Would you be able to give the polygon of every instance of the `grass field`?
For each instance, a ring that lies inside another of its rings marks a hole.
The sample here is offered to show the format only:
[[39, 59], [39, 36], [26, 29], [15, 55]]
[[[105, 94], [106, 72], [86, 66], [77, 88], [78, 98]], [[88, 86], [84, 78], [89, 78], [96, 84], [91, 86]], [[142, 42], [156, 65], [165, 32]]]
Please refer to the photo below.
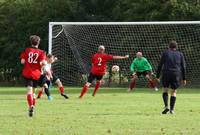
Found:
[[161, 92], [155, 92], [148, 89], [136, 89], [136, 91], [127, 94], [126, 89], [117, 89], [101, 88], [94, 99], [91, 95], [91, 91], [82, 99], [77, 98], [81, 89], [82, 88], [68, 88], [67, 90], [70, 95], [70, 99], [68, 100], [63, 99], [57, 92], [55, 88], [52, 90], [54, 99], [53, 101], [48, 101], [45, 95], [37, 101], [36, 112], [35, 116], [32, 118], [27, 117], [27, 106], [25, 98], [25, 88], [4, 88], [0, 88], [0, 135], [200, 135], [200, 90], [196, 89], [184, 89], [179, 91], [178, 94], [175, 115], [161, 115], [163, 105], [161, 96]]

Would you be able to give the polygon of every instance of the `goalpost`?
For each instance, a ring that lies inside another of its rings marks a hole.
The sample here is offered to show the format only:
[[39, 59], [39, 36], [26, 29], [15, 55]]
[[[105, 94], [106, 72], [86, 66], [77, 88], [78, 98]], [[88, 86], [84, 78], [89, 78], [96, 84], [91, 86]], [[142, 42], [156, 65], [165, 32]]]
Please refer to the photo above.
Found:
[[[129, 54], [131, 57], [127, 60], [112, 61], [108, 63], [108, 72], [103, 80], [108, 83], [104, 84], [108, 86], [110, 81], [112, 85], [118, 85], [122, 86], [127, 84], [130, 77], [130, 72], [129, 67], [137, 51], [142, 51], [144, 56], [149, 60], [155, 71], [160, 58], [160, 54], [168, 47], [168, 43], [172, 40], [176, 40], [179, 44], [178, 49], [184, 53], [187, 64], [187, 79], [189, 83], [189, 86], [199, 86], [200, 72], [200, 58], [200, 21], [182, 21], [172, 22], [167, 22], [49, 22], [49, 48], [48, 52], [58, 56], [59, 61], [53, 65], [54, 71], [61, 79], [65, 85], [70, 85], [75, 86], [80, 85], [85, 82], [85, 81], [90, 69], [90, 56], [96, 52], [99, 45], [104, 45], [106, 48], [106, 52], [115, 55], [124, 55]], [[111, 74], [110, 70], [112, 65], [119, 65], [120, 69], [119, 74]], [[146, 84], [143, 80], [139, 85], [143, 86]]]

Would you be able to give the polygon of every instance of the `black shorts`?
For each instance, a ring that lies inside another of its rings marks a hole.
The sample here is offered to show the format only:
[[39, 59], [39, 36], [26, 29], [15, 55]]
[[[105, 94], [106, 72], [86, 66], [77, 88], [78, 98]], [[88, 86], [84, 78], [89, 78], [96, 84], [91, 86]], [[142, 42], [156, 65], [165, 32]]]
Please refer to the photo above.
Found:
[[136, 72], [136, 74], [139, 78], [142, 74], [144, 77], [152, 72], [148, 71], [144, 71], [142, 72]]
[[38, 80], [31, 79], [27, 78], [23, 78], [25, 79], [25, 84], [26, 88], [28, 86], [35, 88], [37, 88], [38, 84]]
[[54, 83], [59, 79], [54, 73], [52, 74], [53, 78], [51, 81], [53, 83]]
[[181, 74], [176, 72], [170, 72], [172, 73], [168, 72], [170, 73], [163, 73], [162, 80], [163, 87], [167, 88], [171, 87], [171, 89], [175, 89], [174, 90], [180, 87], [181, 78]]
[[49, 81], [45, 75], [41, 75], [39, 80], [38, 83], [40, 87], [43, 87], [44, 84], [47, 84], [49, 88], [51, 81], [50, 83], [50, 79]]
[[103, 78], [103, 75], [95, 75], [92, 73], [91, 72], [88, 78], [88, 82], [90, 83], [94, 82], [92, 81], [95, 80], [95, 79], [99, 81]]

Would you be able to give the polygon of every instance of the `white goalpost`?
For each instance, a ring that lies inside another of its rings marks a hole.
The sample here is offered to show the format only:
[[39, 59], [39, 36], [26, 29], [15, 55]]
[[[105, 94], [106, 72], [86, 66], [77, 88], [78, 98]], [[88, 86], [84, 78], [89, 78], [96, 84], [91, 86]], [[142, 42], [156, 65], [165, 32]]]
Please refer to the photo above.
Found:
[[[186, 58], [188, 71], [187, 78], [189, 81], [190, 86], [199, 86], [198, 80], [200, 75], [199, 70], [200, 59], [199, 61], [200, 41], [200, 21], [169, 21], [167, 22], [49, 22], [49, 38], [48, 53], [51, 53], [57, 56], [59, 60], [53, 67], [55, 72], [61, 78], [65, 85], [79, 85], [83, 83], [90, 69], [90, 56], [97, 51], [96, 50], [99, 45], [104, 45], [106, 48], [106, 52], [116, 55], [121, 55], [130, 54], [131, 58], [128, 60], [113, 61], [108, 64], [108, 72], [106, 76], [105, 82], [110, 82], [110, 79], [115, 76], [110, 73], [110, 67], [115, 64], [120, 66], [120, 72], [115, 79], [118, 78], [115, 84], [120, 86], [127, 85], [130, 75], [129, 67], [137, 51], [142, 51], [144, 55], [150, 61], [155, 71], [159, 60], [161, 52], [167, 49], [168, 44], [170, 40], [175, 40], [179, 43], [179, 48], [184, 54]], [[146, 82], [144, 82], [139, 85], [144, 86]]]

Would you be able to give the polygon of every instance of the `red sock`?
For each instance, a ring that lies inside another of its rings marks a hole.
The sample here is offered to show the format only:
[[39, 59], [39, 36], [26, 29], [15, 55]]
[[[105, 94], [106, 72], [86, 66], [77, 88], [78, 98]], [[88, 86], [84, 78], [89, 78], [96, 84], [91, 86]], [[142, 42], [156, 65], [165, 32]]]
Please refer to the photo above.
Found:
[[81, 95], [80, 93], [80, 97], [81, 99], [86, 92], [87, 92], [88, 88], [89, 87], [85, 85], [82, 90]]
[[33, 95], [33, 103], [34, 107], [36, 103], [36, 97], [34, 93]]
[[136, 82], [134, 81], [130, 83], [130, 89], [131, 89], [135, 88]]
[[31, 93], [27, 94], [27, 100], [29, 107], [32, 107], [33, 105], [33, 94], [29, 94]]
[[64, 94], [64, 87], [60, 87], [59, 89], [61, 94]]
[[42, 96], [43, 92], [43, 90], [40, 90], [38, 93], [38, 98], [40, 98]]
[[150, 81], [149, 82], [151, 88], [155, 88], [155, 85], [153, 81], [152, 80]]
[[93, 96], [95, 96], [97, 91], [99, 88], [101, 84], [100, 82], [96, 82], [96, 84], [93, 94]]

